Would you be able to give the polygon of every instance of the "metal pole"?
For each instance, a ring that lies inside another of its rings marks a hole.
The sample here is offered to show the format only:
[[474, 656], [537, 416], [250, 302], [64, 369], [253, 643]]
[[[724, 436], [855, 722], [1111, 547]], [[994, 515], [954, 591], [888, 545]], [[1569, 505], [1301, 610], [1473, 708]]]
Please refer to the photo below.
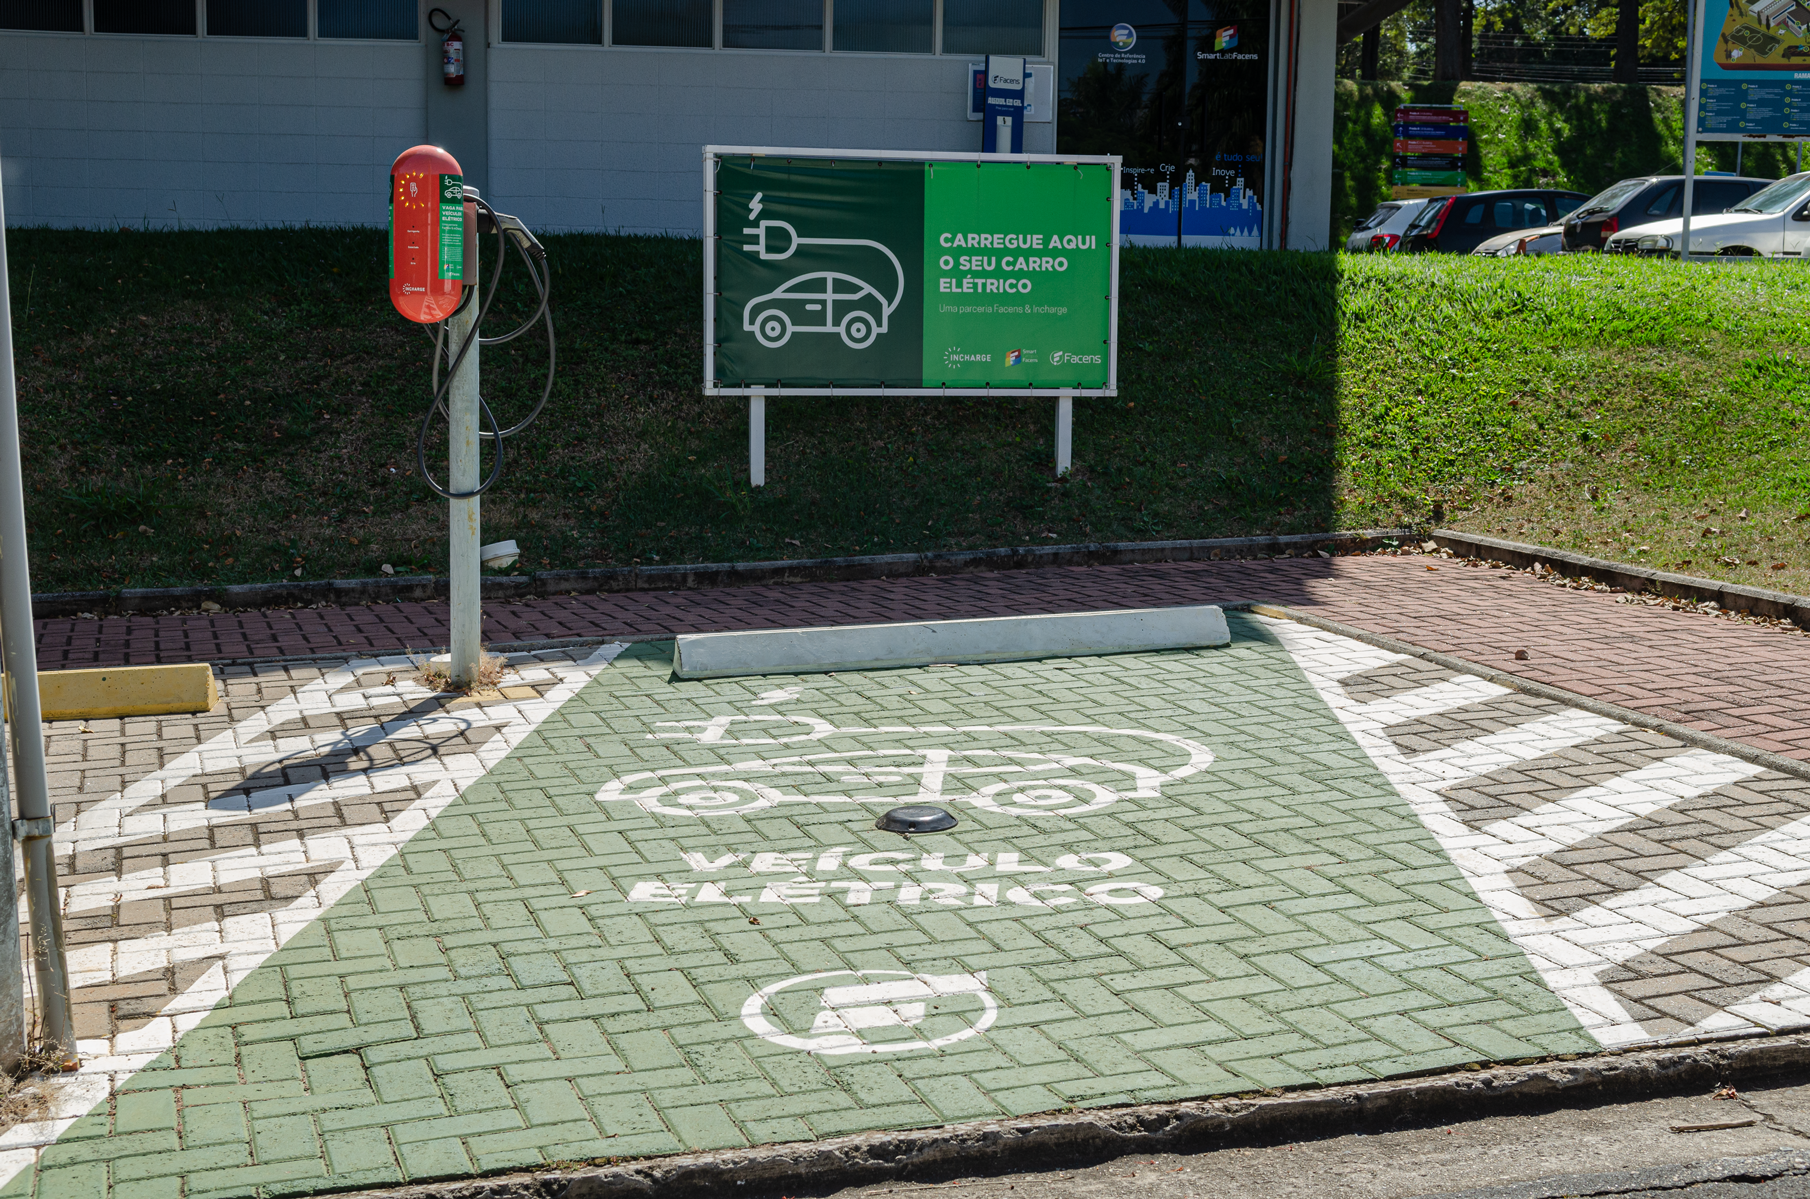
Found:
[[1689, 262], [1691, 257], [1691, 221], [1694, 198], [1695, 161], [1697, 148], [1701, 82], [1700, 43], [1704, 0], [1692, 0], [1687, 28], [1687, 85], [1684, 109], [1685, 122], [1683, 157], [1684, 188], [1680, 254], [1682, 262]]
[[[456, 686], [469, 687], [476, 683], [481, 649], [480, 497], [474, 496], [449, 500], [451, 630], [449, 675]], [[472, 345], [450, 383], [447, 398], [449, 418], [449, 490], [456, 494], [476, 491], [481, 481], [479, 421], [479, 347], [475, 338], [480, 306], [478, 255], [474, 252], [467, 254], [466, 286], [471, 300], [449, 320], [453, 354], [472, 336]], [[467, 203], [467, 246], [476, 243], [472, 204]]]
[[1055, 467], [1057, 476], [1065, 475], [1071, 471], [1072, 444], [1072, 414], [1073, 392], [1065, 389], [1059, 394], [1056, 413]]
[[[0, 1070], [13, 1071], [25, 1050], [26, 1012], [16, 896], [10, 906], [0, 906]], [[16, 876], [14, 840], [10, 829], [0, 829], [0, 879], [11, 880]], [[7, 775], [7, 758], [4, 735], [0, 735], [0, 813], [10, 814], [12, 810], [11, 788]]]
[[[11, 832], [23, 842], [34, 968], [41, 998], [45, 1048], [65, 1068], [78, 1064], [52, 842], [53, 816], [48, 790], [34, 636], [4, 230], [4, 206], [0, 200], [0, 656], [3, 660], [7, 726], [12, 740], [17, 813]], [[16, 926], [16, 917], [0, 906], [0, 921]], [[16, 952], [0, 960], [0, 972], [19, 960]], [[11, 978], [0, 986], [9, 999], [14, 989]]]
[[761, 487], [766, 483], [765, 439], [765, 396], [757, 392], [749, 397], [749, 445], [750, 481], [751, 487]]

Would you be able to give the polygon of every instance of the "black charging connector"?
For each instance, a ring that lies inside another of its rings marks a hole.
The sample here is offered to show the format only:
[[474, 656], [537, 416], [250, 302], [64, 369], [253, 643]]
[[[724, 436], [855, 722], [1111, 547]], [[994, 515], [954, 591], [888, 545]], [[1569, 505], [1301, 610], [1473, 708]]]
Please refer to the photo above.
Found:
[[[550, 307], [551, 274], [544, 248], [517, 217], [497, 212], [472, 188], [465, 188], [465, 198], [475, 209], [475, 235], [496, 237], [496, 265], [470, 333], [455, 350], [448, 334], [450, 318], [430, 326], [434, 344], [433, 398], [423, 416], [417, 439], [418, 468], [425, 483], [440, 497], [451, 500], [475, 497], [490, 489], [501, 478], [504, 441], [525, 431], [534, 423], [550, 398], [556, 374], [556, 333]], [[426, 457], [427, 436], [436, 415], [447, 416], [446, 397], [452, 378], [474, 345], [485, 346], [504, 344], [525, 334], [532, 326], [545, 322], [548, 347], [547, 375], [542, 395], [523, 421], [501, 429], [487, 402], [479, 394], [480, 440], [495, 444], [491, 473], [477, 489], [467, 492], [453, 492], [441, 486], [428, 469]], [[508, 246], [515, 247], [540, 300], [534, 313], [509, 333], [494, 338], [481, 337], [481, 325], [495, 299]], [[476, 299], [478, 286], [468, 286], [455, 314], [464, 313]], [[476, 236], [469, 239], [475, 260]]]

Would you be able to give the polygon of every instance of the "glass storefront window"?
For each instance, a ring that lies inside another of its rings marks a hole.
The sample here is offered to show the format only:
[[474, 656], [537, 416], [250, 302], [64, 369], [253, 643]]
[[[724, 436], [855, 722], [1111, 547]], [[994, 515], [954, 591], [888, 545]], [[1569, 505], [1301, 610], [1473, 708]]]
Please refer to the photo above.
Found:
[[1043, 0], [945, 0], [943, 19], [943, 53], [948, 54], [993, 54], [1039, 56], [1043, 54]]
[[1057, 153], [1116, 154], [1122, 157], [1120, 232], [1129, 243], [1257, 248], [1262, 237], [1269, 58], [1268, 0], [1062, 0], [1058, 76]]
[[0, 0], [0, 29], [72, 32], [80, 33], [84, 30], [82, 0]]
[[723, 47], [728, 48], [823, 50], [823, 0], [723, 0]]
[[108, 33], [193, 35], [197, 34], [196, 21], [196, 7], [192, 0], [94, 0], [93, 11], [95, 33]]
[[504, 42], [556, 44], [601, 44], [603, 35], [602, 0], [505, 0], [501, 14], [501, 35]]
[[307, 38], [307, 0], [206, 0], [206, 31], [209, 36], [247, 36]]
[[838, 51], [929, 54], [933, 51], [933, 0], [833, 0], [833, 48]]
[[713, 13], [711, 0], [612, 0], [611, 44], [624, 46], [711, 47]]
[[396, 40], [417, 40], [419, 36], [419, 5], [413, 0], [317, 0], [317, 33], [320, 38], [344, 38]]

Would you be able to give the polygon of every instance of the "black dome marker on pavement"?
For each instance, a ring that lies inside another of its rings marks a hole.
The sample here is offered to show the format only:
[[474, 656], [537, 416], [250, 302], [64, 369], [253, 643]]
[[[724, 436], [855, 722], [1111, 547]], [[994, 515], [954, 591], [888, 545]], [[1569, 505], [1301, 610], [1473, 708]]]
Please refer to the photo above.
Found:
[[950, 812], [938, 807], [923, 805], [909, 805], [892, 809], [882, 814], [875, 822], [875, 827], [881, 830], [906, 834], [944, 831], [955, 827], [958, 821]]

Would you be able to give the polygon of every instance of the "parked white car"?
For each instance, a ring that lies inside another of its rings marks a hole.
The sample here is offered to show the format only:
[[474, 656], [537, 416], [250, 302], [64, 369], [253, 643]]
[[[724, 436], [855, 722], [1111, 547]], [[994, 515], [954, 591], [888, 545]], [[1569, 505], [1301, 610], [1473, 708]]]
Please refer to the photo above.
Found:
[[[1722, 213], [1692, 217], [1690, 253], [1734, 257], [1804, 257], [1810, 250], [1810, 171], [1787, 176]], [[1682, 219], [1670, 219], [1638, 227], [1609, 237], [1603, 252], [1672, 257], [1680, 256], [1683, 226]]]
[[1426, 203], [1424, 198], [1385, 201], [1363, 222], [1358, 225], [1347, 240], [1346, 249], [1351, 252], [1390, 251], [1396, 248], [1405, 229]]
[[1550, 225], [1544, 227], [1519, 230], [1501, 234], [1482, 242], [1471, 252], [1472, 256], [1513, 257], [1518, 256], [1546, 256], [1564, 253], [1564, 225]]

